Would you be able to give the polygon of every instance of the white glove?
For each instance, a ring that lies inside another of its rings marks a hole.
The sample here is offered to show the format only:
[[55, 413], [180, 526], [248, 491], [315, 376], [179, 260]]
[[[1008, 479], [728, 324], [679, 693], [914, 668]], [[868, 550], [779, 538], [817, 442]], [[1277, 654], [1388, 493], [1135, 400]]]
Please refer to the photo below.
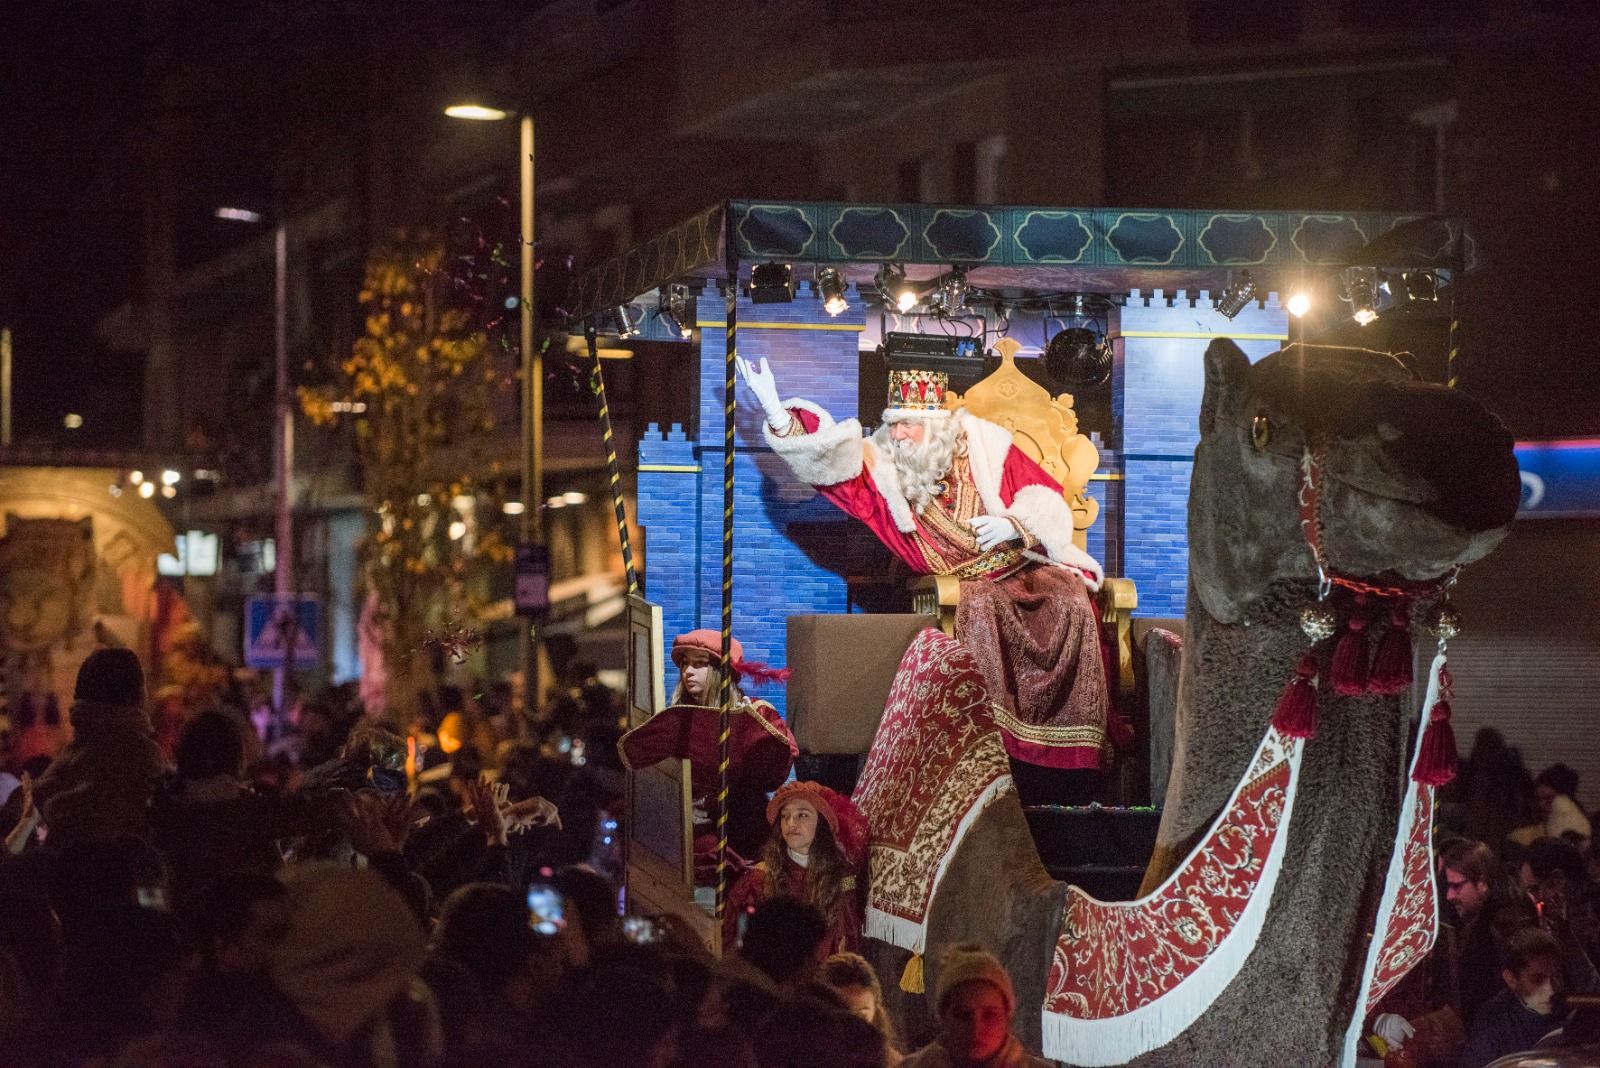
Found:
[[988, 515], [973, 517], [969, 522], [976, 534], [978, 547], [982, 551], [987, 551], [1008, 541], [1017, 540], [1020, 536], [1016, 526], [1008, 518]]
[[1391, 1050], [1400, 1049], [1408, 1038], [1415, 1034], [1415, 1028], [1406, 1020], [1397, 1014], [1386, 1013], [1380, 1015], [1374, 1022], [1373, 1032], [1382, 1038]]
[[736, 363], [740, 376], [757, 400], [764, 412], [768, 422], [774, 429], [780, 431], [788, 427], [792, 417], [781, 403], [774, 377], [765, 358], [760, 359], [758, 368], [742, 357], [736, 356]]

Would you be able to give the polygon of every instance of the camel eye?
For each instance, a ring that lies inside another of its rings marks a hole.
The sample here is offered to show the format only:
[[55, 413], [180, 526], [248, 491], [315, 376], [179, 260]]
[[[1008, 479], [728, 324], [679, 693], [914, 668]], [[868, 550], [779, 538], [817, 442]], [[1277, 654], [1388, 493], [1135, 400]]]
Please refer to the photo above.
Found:
[[1258, 450], [1265, 449], [1271, 440], [1271, 424], [1265, 413], [1258, 413], [1253, 419], [1251, 431], [1251, 438], [1253, 446]]

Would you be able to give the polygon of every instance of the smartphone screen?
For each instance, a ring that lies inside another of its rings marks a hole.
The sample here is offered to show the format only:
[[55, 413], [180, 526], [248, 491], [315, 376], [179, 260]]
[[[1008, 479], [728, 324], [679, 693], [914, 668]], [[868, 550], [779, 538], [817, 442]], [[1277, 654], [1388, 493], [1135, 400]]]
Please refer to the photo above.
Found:
[[530, 912], [530, 924], [537, 933], [544, 935], [555, 935], [565, 926], [563, 898], [559, 890], [547, 884], [534, 883], [529, 889], [527, 895], [527, 906]]

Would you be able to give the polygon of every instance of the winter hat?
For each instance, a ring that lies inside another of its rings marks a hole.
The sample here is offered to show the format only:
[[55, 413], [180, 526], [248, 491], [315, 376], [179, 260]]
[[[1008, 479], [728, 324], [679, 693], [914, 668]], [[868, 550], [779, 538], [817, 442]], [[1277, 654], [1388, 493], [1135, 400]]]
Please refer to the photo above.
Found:
[[139, 659], [133, 651], [125, 648], [107, 648], [93, 651], [78, 670], [74, 694], [74, 700], [124, 706], [142, 706], [144, 699], [144, 678]]
[[424, 934], [406, 903], [376, 871], [312, 863], [293, 869], [286, 879], [292, 911], [291, 930], [275, 951], [270, 973], [277, 986], [316, 1027], [323, 1036], [336, 1044], [345, 1042], [410, 984], [425, 955]]
[[1006, 1004], [1008, 1015], [1015, 1012], [1015, 995], [1011, 979], [1001, 963], [995, 956], [975, 944], [965, 943], [952, 946], [940, 960], [936, 990], [936, 1011], [942, 1011], [946, 999], [956, 988], [965, 983], [976, 981], [988, 982], [999, 990]]

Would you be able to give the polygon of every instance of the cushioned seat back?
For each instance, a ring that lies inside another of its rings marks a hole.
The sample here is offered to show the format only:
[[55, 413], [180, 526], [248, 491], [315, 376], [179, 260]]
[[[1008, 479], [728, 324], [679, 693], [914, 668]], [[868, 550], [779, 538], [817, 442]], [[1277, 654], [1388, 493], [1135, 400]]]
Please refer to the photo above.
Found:
[[921, 630], [935, 625], [934, 617], [920, 614], [843, 614], [789, 616], [786, 665], [793, 671], [787, 686], [787, 721], [803, 754], [863, 754], [870, 748], [899, 664], [914, 636]]

